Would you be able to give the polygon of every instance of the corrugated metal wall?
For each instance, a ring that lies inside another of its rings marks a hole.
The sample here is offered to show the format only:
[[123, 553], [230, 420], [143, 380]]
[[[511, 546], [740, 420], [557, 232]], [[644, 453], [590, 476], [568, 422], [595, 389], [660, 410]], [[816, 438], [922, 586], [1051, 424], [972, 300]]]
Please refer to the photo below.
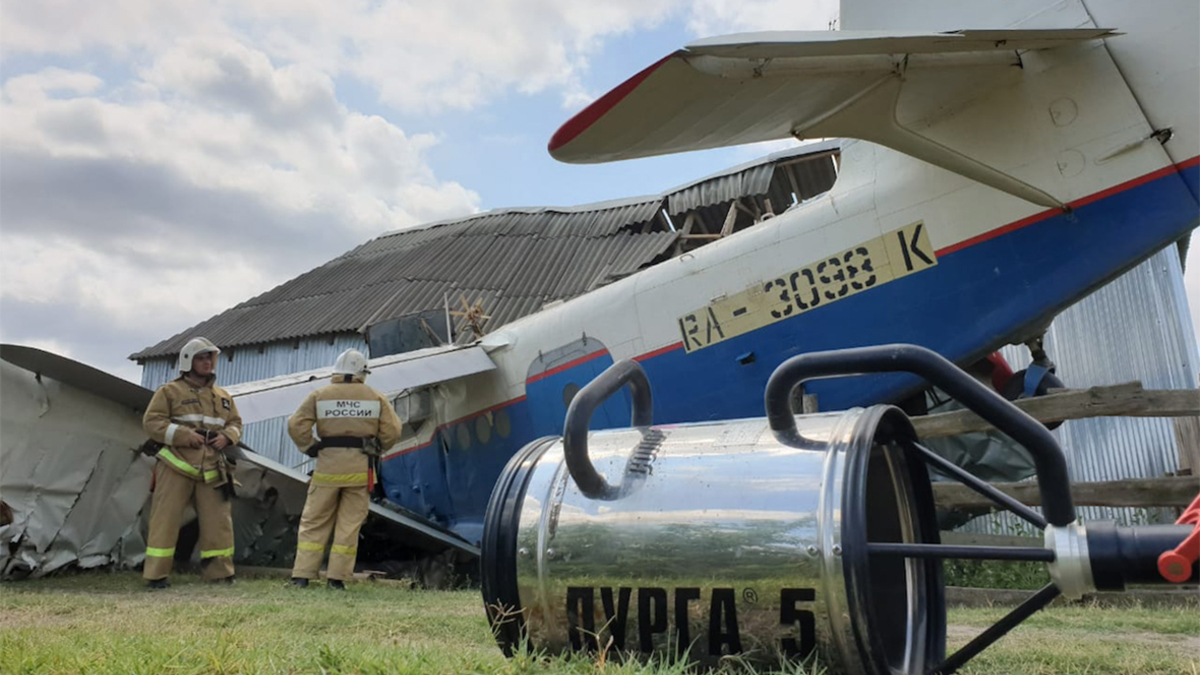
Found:
[[[367, 353], [368, 345], [361, 334], [348, 332], [339, 334], [241, 348], [223, 349], [217, 365], [218, 383], [222, 385], [233, 385], [332, 365], [337, 356], [346, 349], [354, 348]], [[141, 385], [152, 390], [176, 376], [177, 357], [149, 359], [144, 363]]]
[[[1046, 334], [1046, 349], [1065, 385], [1073, 389], [1141, 381], [1146, 389], [1184, 389], [1197, 387], [1198, 354], [1195, 333], [1190, 321], [1178, 251], [1172, 245], [1058, 316]], [[1053, 432], [1065, 451], [1072, 481], [1093, 481], [1159, 477], [1178, 470], [1179, 454], [1171, 418], [1100, 417], [1068, 421]], [[1085, 507], [1077, 509], [1084, 520], [1116, 519], [1128, 524], [1166, 517], [1167, 511]], [[1027, 525], [1006, 514], [975, 519], [966, 529], [983, 532], [1032, 534]], [[1002, 352], [1015, 371], [1025, 367], [1031, 359], [1025, 347], [1006, 347]]]
[[[260, 354], [258, 346], [222, 351], [217, 368], [219, 384], [228, 385], [259, 380], [284, 374], [331, 366], [342, 351], [353, 347], [367, 354], [369, 349], [362, 336], [356, 333], [344, 333], [340, 335], [264, 345]], [[308, 459], [295, 448], [286, 432], [286, 416], [245, 425], [242, 442], [257, 452], [289, 466], [297, 466]], [[176, 358], [147, 360], [143, 368], [142, 385], [153, 390], [175, 376]]]
[[292, 468], [301, 468], [312, 460], [297, 449], [287, 433], [287, 417], [279, 417], [246, 425], [244, 432], [243, 443], [258, 453]]

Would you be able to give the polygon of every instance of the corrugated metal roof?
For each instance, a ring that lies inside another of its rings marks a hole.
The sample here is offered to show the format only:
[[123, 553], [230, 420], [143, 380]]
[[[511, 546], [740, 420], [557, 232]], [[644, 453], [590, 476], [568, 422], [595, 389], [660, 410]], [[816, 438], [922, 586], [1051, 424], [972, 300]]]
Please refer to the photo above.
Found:
[[202, 334], [223, 347], [263, 344], [327, 334], [358, 332], [370, 324], [441, 307], [448, 296], [454, 310], [461, 294], [470, 302], [481, 301], [491, 317], [489, 329], [538, 310], [547, 302], [574, 297], [655, 263], [668, 254], [678, 235], [668, 230], [659, 216], [667, 203], [685, 203], [701, 212], [701, 217], [721, 224], [731, 199], [768, 196], [777, 214], [791, 204], [794, 182], [778, 165], [798, 163], [805, 193], [828, 190], [835, 176], [832, 157], [838, 146], [831, 142], [803, 146], [775, 154], [654, 196], [623, 199], [574, 207], [507, 208], [384, 234], [318, 267], [163, 341], [131, 355], [130, 359], [152, 359], [176, 354], [189, 337]]
[[[671, 231], [646, 234], [619, 233], [588, 236], [461, 236], [427, 240], [426, 245], [346, 255], [130, 357], [147, 358], [175, 354], [189, 336], [198, 334], [230, 347], [292, 339], [319, 334], [357, 331], [369, 324], [444, 306], [444, 295], [450, 298], [451, 309], [457, 309], [460, 294], [470, 303], [481, 301], [492, 318], [489, 328], [522, 316], [515, 309], [535, 311], [550, 300], [569, 298], [651, 263], [674, 242], [677, 235]], [[612, 227], [612, 223], [599, 220], [578, 227], [596, 233]]]

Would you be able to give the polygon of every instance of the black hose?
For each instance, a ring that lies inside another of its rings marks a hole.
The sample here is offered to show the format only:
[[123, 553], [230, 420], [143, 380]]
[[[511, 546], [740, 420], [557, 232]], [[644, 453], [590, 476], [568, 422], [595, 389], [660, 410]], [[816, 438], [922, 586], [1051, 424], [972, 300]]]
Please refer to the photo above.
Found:
[[[1148, 525], [1131, 527], [1118, 526], [1112, 521], [1088, 522], [1086, 529], [1087, 551], [1094, 584], [1098, 591], [1124, 591], [1127, 584], [1170, 584], [1159, 571], [1159, 558], [1163, 552], [1173, 550], [1191, 534], [1194, 526], [1187, 524]], [[1193, 560], [1191, 576], [1195, 576], [1200, 567]]]
[[1036, 467], [1044, 514], [1051, 525], [1063, 526], [1075, 521], [1075, 515], [1065, 457], [1057, 442], [1042, 424], [935, 352], [915, 345], [894, 344], [803, 354], [789, 359], [776, 368], [769, 379], [764, 396], [769, 426], [781, 442], [794, 445], [804, 442], [797, 431], [791, 404], [793, 390], [812, 379], [874, 373], [909, 372], [920, 376], [943, 390], [1029, 450]]
[[616, 491], [596, 470], [589, 457], [587, 443], [588, 430], [593, 413], [605, 400], [625, 385], [629, 386], [632, 398], [632, 427], [649, 427], [652, 423], [652, 399], [649, 381], [642, 367], [633, 360], [623, 360], [612, 365], [579, 391], [571, 401], [565, 418], [563, 440], [565, 462], [572, 477], [583, 495], [593, 499], [612, 498]]

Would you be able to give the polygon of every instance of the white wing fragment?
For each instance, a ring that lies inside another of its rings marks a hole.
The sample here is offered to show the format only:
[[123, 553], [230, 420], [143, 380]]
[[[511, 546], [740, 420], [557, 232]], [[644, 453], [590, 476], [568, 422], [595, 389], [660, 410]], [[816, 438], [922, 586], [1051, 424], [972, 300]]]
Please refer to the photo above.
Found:
[[[398, 355], [370, 359], [371, 374], [367, 383], [388, 396], [434, 383], [443, 382], [495, 369], [495, 364], [480, 346], [461, 347], [446, 346], [419, 350]], [[310, 392], [327, 384], [332, 374], [331, 367], [226, 387], [235, 399], [245, 424], [292, 414]]]

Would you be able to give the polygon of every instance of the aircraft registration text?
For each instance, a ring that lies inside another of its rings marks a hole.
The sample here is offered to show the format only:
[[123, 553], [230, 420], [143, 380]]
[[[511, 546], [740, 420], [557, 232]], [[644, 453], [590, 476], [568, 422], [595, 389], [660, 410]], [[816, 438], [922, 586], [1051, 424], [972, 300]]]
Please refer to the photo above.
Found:
[[765, 281], [734, 295], [716, 300], [677, 319], [682, 341], [687, 352], [692, 352], [837, 301], [888, 282], [936, 266], [937, 259], [922, 220], [918, 221], [795, 270]]

